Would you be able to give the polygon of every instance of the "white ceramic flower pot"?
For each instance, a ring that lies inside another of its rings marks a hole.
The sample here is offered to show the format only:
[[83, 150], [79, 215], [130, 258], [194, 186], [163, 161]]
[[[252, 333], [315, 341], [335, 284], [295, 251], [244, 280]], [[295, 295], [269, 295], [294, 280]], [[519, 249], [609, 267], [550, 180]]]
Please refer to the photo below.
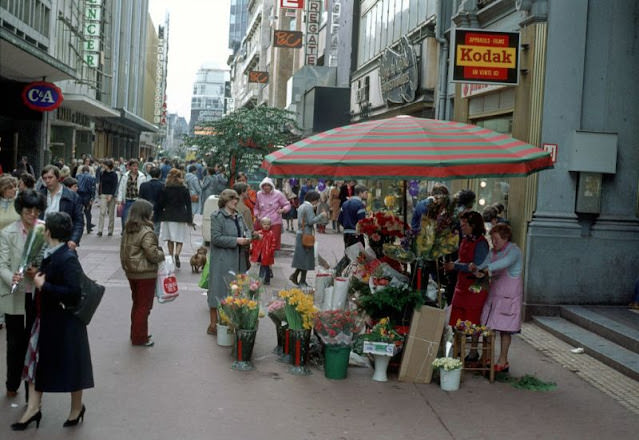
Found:
[[461, 377], [461, 368], [456, 369], [452, 370], [446, 370], [441, 368], [439, 369], [440, 375], [440, 388], [445, 391], [455, 391], [459, 389]]
[[375, 367], [374, 374], [372, 378], [374, 381], [385, 382], [388, 380], [387, 375], [387, 370], [390, 360], [392, 356], [388, 355], [380, 354], [373, 354], [375, 362]]

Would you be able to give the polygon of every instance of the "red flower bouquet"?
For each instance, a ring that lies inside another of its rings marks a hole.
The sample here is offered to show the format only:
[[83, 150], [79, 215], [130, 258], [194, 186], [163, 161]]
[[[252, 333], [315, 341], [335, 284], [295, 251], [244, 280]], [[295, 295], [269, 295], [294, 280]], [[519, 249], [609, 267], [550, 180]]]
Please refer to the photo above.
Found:
[[319, 312], [316, 317], [314, 328], [316, 332], [325, 344], [331, 345], [351, 346], [354, 334], [359, 333], [361, 327], [359, 317], [357, 311], [333, 310]]

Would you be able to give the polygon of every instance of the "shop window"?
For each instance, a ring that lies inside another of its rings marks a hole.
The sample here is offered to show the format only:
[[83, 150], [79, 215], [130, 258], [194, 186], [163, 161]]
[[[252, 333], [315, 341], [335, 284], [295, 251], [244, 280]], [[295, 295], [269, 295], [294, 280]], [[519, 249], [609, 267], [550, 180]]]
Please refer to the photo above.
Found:
[[[479, 189], [477, 195], [476, 207], [477, 211], [481, 212], [487, 207], [500, 202], [504, 207], [504, 216], [508, 219], [508, 198], [510, 186], [509, 179], [505, 178], [481, 178], [479, 181]], [[512, 130], [512, 114], [489, 119], [473, 121], [474, 124], [497, 132], [510, 135]]]

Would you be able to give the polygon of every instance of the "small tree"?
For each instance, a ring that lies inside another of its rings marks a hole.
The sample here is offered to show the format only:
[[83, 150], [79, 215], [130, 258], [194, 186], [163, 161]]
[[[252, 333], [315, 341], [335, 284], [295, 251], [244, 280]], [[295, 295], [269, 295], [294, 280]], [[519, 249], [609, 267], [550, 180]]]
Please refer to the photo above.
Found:
[[265, 106], [261, 106], [248, 109], [243, 107], [225, 116], [219, 120], [201, 124], [205, 127], [209, 127], [212, 134], [195, 136], [188, 139], [188, 144], [197, 146], [201, 155], [210, 158], [206, 160], [210, 165], [214, 163], [225, 163], [230, 171], [231, 178], [235, 177], [238, 169], [247, 169], [257, 161], [261, 162], [265, 156], [281, 146], [294, 142], [299, 137], [293, 133], [299, 130], [293, 112], [277, 108]]

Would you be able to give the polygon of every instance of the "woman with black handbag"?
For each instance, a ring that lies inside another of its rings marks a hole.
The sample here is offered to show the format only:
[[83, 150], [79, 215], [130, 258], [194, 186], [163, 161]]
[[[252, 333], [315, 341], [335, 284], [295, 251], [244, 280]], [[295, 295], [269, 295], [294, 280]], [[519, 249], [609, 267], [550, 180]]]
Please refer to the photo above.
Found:
[[69, 311], [78, 304], [81, 298], [80, 279], [83, 272], [76, 253], [69, 248], [67, 243], [72, 233], [72, 218], [64, 212], [52, 212], [47, 215], [45, 222], [45, 237], [48, 247], [45, 252], [40, 270], [32, 280], [37, 290], [35, 298], [36, 318], [32, 329], [23, 374], [23, 378], [29, 383], [29, 399], [27, 408], [20, 420], [10, 426], [14, 430], [23, 431], [34, 421], [38, 428], [42, 416], [41, 407], [42, 392], [71, 392], [71, 407], [68, 419], [64, 422], [63, 427], [75, 426], [84, 419], [86, 409], [82, 402], [83, 390], [94, 386], [91, 358], [86, 325]]
[[169, 171], [164, 188], [160, 194], [156, 205], [161, 226], [160, 239], [167, 242], [168, 253], [174, 258], [175, 267], [179, 269], [181, 265], [179, 257], [188, 232], [188, 226], [193, 226], [193, 218], [191, 197], [189, 191], [185, 185], [182, 173], [179, 169], [174, 168]]
[[292, 267], [296, 269], [289, 278], [294, 284], [303, 287], [307, 287], [306, 280], [307, 271], [315, 269], [315, 262], [314, 245], [309, 242], [314, 240], [314, 224], [326, 223], [328, 219], [325, 211], [315, 216], [315, 209], [320, 200], [320, 194], [315, 190], [311, 190], [306, 193], [304, 203], [299, 207], [298, 214], [298, 228], [296, 236], [296, 243], [292, 263]]

